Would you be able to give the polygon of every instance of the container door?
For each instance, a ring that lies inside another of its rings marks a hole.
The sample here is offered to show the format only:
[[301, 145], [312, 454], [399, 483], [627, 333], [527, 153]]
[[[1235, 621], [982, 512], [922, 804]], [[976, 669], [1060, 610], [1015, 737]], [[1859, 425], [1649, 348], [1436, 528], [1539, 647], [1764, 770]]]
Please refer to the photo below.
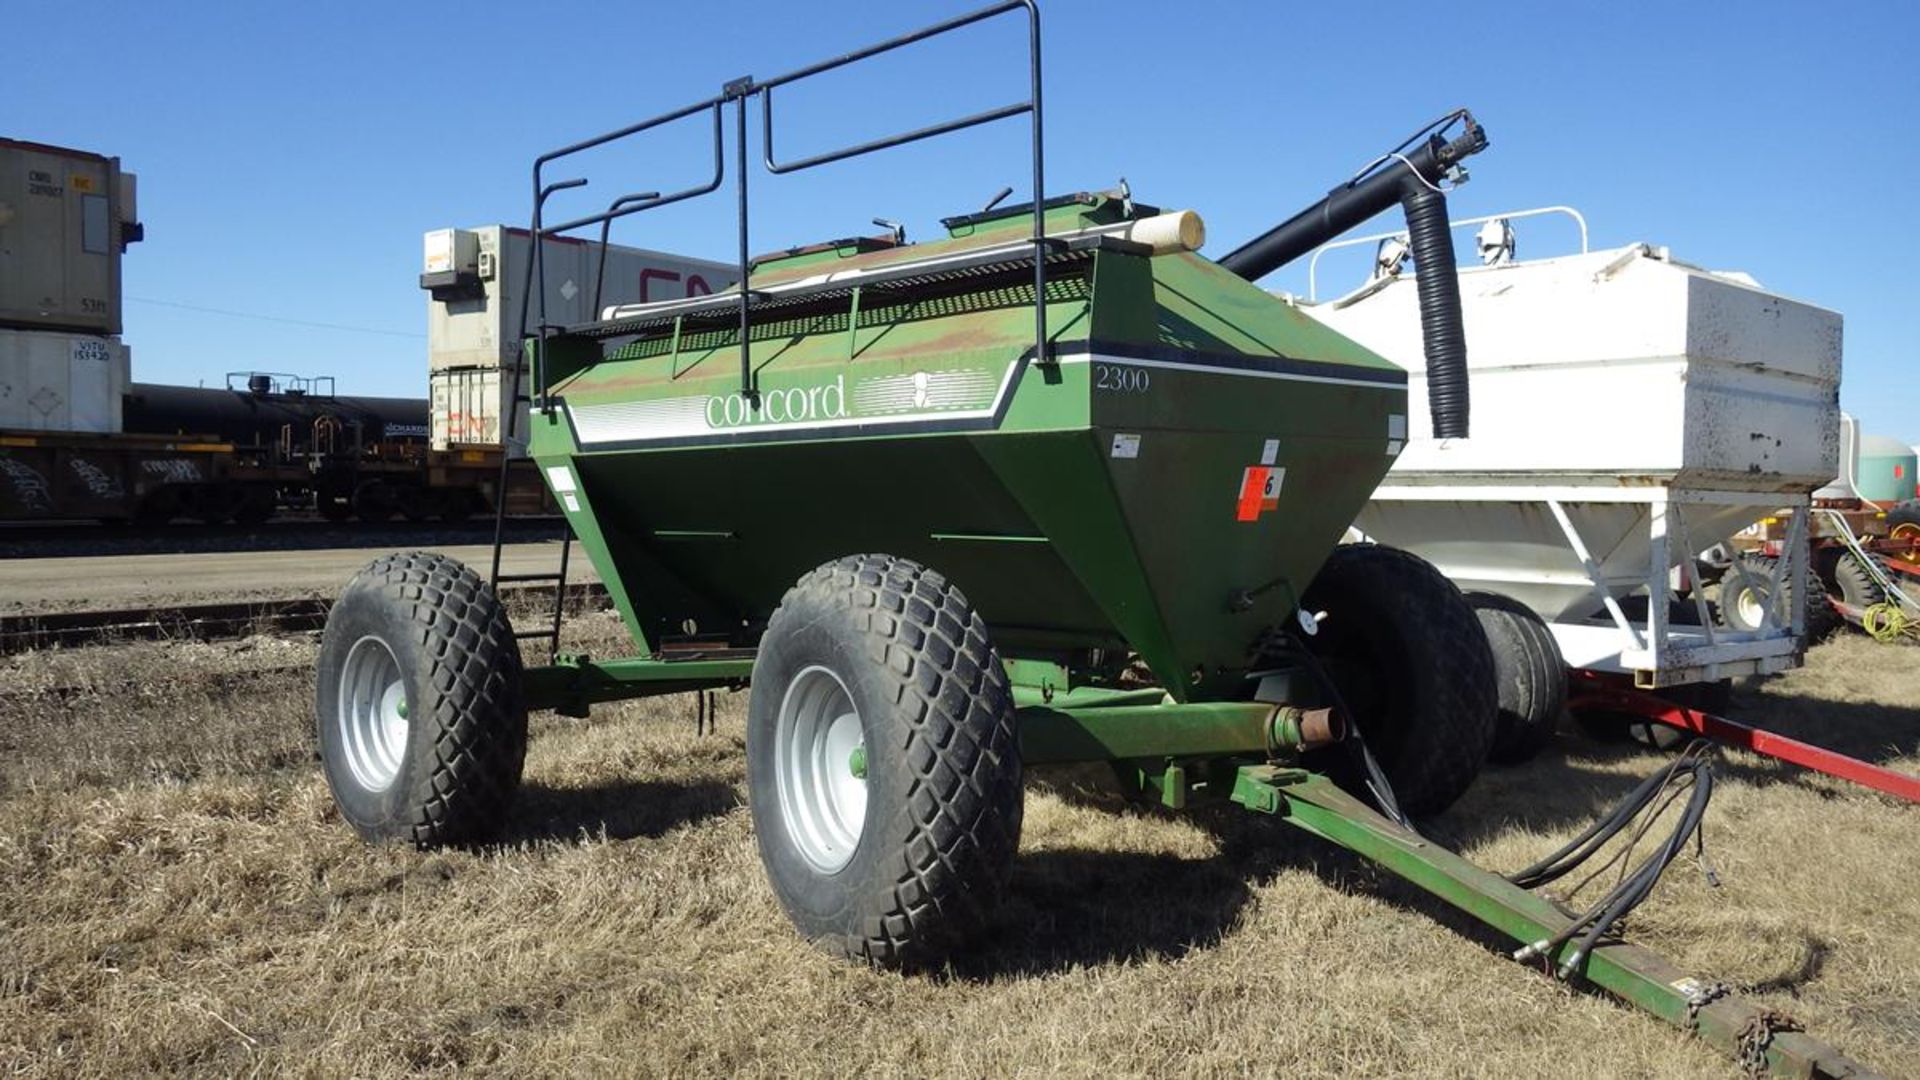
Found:
[[115, 433], [119, 427], [118, 416], [122, 388], [115, 377], [117, 367], [114, 344], [106, 338], [75, 336], [67, 340], [70, 430], [94, 433]]

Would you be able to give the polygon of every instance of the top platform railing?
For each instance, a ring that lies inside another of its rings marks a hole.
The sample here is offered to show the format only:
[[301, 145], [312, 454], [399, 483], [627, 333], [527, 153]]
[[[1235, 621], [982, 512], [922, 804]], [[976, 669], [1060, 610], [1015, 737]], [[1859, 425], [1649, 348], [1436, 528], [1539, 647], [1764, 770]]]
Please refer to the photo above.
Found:
[[[747, 106], [758, 98], [765, 169], [776, 176], [794, 173], [1025, 114], [1031, 118], [1031, 172], [1035, 212], [1032, 232], [1036, 361], [1046, 362], [1045, 264], [1043, 123], [1039, 13], [1035, 0], [1007, 0], [879, 43], [767, 79], [746, 76], [727, 82], [717, 96], [545, 153], [534, 161], [532, 234], [541, 240], [599, 224], [603, 246], [614, 220], [709, 194], [723, 186], [726, 170], [725, 112], [730, 103], [734, 112], [738, 249], [738, 311], [741, 394], [752, 404], [759, 400], [749, 353], [749, 325], [753, 294], [747, 285], [750, 270]], [[892, 51], [1014, 12], [1026, 12], [1028, 28], [1028, 81], [1027, 98], [959, 118], [793, 160], [780, 161], [775, 152], [774, 90]], [[702, 183], [666, 194], [651, 191], [619, 196], [602, 212], [550, 225], [544, 221], [545, 203], [557, 192], [586, 185], [585, 177], [548, 182], [548, 168], [557, 161], [705, 113], [712, 118], [712, 174]], [[521, 337], [535, 341], [533, 405], [545, 408], [546, 389], [542, 353], [544, 339], [556, 328], [547, 323], [543, 243], [535, 243], [522, 303]], [[537, 321], [529, 334], [528, 307], [536, 305]], [[597, 318], [601, 283], [596, 280], [594, 292]]]

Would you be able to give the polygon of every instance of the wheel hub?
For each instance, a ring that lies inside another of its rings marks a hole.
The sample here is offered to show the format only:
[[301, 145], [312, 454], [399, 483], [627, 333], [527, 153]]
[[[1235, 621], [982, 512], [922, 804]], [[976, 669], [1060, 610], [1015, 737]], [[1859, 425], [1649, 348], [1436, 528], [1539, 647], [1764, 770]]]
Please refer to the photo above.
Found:
[[825, 873], [836, 873], [850, 861], [863, 832], [867, 799], [866, 774], [867, 759], [861, 720], [844, 683], [832, 670], [815, 664], [799, 672], [788, 685], [779, 708], [774, 741], [779, 810], [796, 847], [811, 865]]
[[358, 640], [349, 651], [341, 673], [336, 722], [345, 761], [355, 781], [367, 791], [382, 791], [392, 785], [400, 770], [410, 728], [405, 685], [397, 659], [383, 640], [369, 635]]

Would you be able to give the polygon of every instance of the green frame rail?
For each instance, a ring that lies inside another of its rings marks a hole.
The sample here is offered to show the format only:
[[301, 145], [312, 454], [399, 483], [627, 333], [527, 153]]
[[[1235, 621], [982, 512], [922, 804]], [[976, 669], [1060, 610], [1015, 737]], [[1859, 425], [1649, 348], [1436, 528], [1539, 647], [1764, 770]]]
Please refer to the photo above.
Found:
[[[1572, 921], [1552, 902], [1389, 820], [1318, 773], [1277, 763], [1296, 757], [1305, 742], [1301, 709], [1259, 702], [1173, 702], [1163, 690], [1070, 686], [1064, 670], [1045, 663], [1010, 662], [1023, 762], [1034, 764], [1105, 762], [1147, 794], [1176, 809], [1204, 799], [1236, 803], [1251, 811], [1269, 814], [1383, 867], [1523, 946], [1550, 939]], [[1802, 1032], [1788, 1018], [1733, 996], [1719, 983], [1686, 973], [1647, 949], [1617, 940], [1598, 945], [1579, 974], [1585, 981], [1733, 1055], [1750, 1070], [1797, 1078], [1866, 1078], [1881, 1075]], [[752, 656], [692, 656], [682, 659], [561, 657], [558, 663], [525, 671], [527, 707], [582, 717], [593, 703], [709, 689], [746, 687], [752, 675]], [[1570, 942], [1543, 959], [1555, 966], [1576, 946]]]

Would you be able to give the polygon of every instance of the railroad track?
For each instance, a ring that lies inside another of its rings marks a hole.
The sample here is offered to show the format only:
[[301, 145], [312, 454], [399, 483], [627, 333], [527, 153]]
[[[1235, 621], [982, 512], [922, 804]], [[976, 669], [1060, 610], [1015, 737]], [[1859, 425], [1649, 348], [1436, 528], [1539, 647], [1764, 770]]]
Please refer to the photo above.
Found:
[[[209, 641], [234, 639], [259, 634], [313, 633], [323, 627], [332, 600], [315, 596], [288, 599], [138, 607], [114, 610], [34, 613], [0, 616], [0, 655], [10, 655], [37, 649], [129, 641], [176, 640]], [[566, 600], [569, 612], [602, 606], [606, 598], [605, 588], [594, 582], [568, 585]], [[521, 598], [536, 600], [553, 592], [550, 585], [508, 585], [500, 590], [510, 606]]]
[[[279, 519], [255, 526], [180, 524], [157, 527], [110, 527], [96, 524], [52, 523], [0, 523], [0, 558], [109, 557], [130, 555], [211, 553], [368, 547], [374, 548], [492, 543], [494, 524], [490, 516], [456, 524], [436, 522], [330, 522], [318, 519]], [[513, 543], [558, 539], [564, 535], [564, 522], [556, 517], [509, 518], [503, 535]]]

